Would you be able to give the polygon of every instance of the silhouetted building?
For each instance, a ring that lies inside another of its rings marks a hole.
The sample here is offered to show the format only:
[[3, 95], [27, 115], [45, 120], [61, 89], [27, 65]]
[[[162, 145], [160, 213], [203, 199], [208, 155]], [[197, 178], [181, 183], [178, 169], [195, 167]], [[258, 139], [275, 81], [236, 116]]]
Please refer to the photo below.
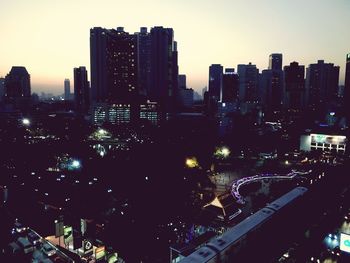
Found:
[[177, 46], [174, 40], [174, 33], [172, 28], [154, 27], [151, 30], [151, 87], [148, 96], [151, 100], [160, 103], [160, 106], [167, 112], [171, 112], [173, 109], [175, 101], [175, 95], [178, 85], [178, 75], [177, 52]]
[[178, 79], [178, 85], [180, 89], [185, 89], [187, 88], [186, 81], [186, 75], [184, 74], [179, 74]]
[[350, 119], [350, 111], [345, 109], [350, 105], [350, 53], [348, 53], [346, 59], [346, 66], [345, 79], [344, 96], [344, 103], [343, 103], [346, 114], [349, 123]]
[[220, 101], [225, 103], [228, 102], [234, 102], [238, 100], [239, 96], [239, 77], [235, 72], [233, 68], [227, 68], [222, 76], [221, 85], [221, 97]]
[[0, 78], [0, 101], [2, 101], [5, 94], [5, 78]]
[[305, 84], [304, 75], [305, 67], [297, 63], [299, 62], [293, 62], [288, 66], [284, 66], [285, 82], [285, 105], [287, 109], [299, 110], [305, 107]]
[[306, 82], [307, 102], [310, 107], [317, 107], [325, 104], [323, 103], [328, 103], [335, 99], [337, 96], [339, 81], [339, 66], [335, 66], [331, 63], [326, 63], [322, 60], [318, 60], [318, 64], [310, 64], [306, 71]]
[[147, 27], [141, 27], [139, 32], [135, 33], [137, 36], [137, 40], [138, 46], [137, 50], [138, 54], [138, 66], [139, 90], [140, 94], [145, 95], [149, 93], [150, 89], [150, 85], [151, 63], [151, 37], [149, 32], [147, 32]]
[[260, 76], [259, 89], [259, 100], [264, 107], [266, 111], [270, 112], [273, 111], [278, 111], [282, 109], [283, 93], [284, 84], [283, 77], [284, 77], [282, 69], [282, 54], [278, 54], [274, 53], [269, 56], [269, 69], [263, 70]]
[[272, 53], [274, 54], [270, 54], [269, 59], [269, 67], [268, 69], [276, 71], [281, 71], [282, 69], [282, 54], [278, 53]]
[[90, 105], [90, 91], [89, 84], [87, 76], [87, 71], [85, 67], [80, 67], [78, 68], [74, 68], [74, 99], [76, 107], [77, 112], [82, 113], [87, 113]]
[[27, 71], [25, 67], [18, 66], [14, 66], [6, 77], [5, 80], [5, 96], [7, 99], [11, 99], [30, 98], [31, 94], [30, 76]]
[[214, 99], [214, 100], [219, 101], [220, 97], [221, 80], [223, 73], [223, 67], [219, 64], [212, 64], [209, 68], [209, 87], [208, 92], [209, 90], [209, 96]]
[[194, 93], [193, 89], [183, 88], [179, 88], [178, 93], [179, 100], [180, 104], [180, 108], [182, 109], [186, 108], [187, 109], [192, 108], [194, 101]]
[[256, 103], [257, 103], [258, 99], [258, 81], [259, 71], [256, 67], [256, 65], [252, 65], [250, 62], [248, 65], [243, 64], [239, 64], [237, 68], [238, 69], [239, 81], [239, 97], [241, 102]]
[[96, 27], [90, 30], [90, 43], [91, 75], [92, 97], [93, 102], [112, 102], [130, 103], [135, 100], [137, 93], [138, 78], [137, 43], [137, 35], [126, 33], [122, 27], [118, 27], [117, 30], [113, 29], [105, 29], [98, 27]]
[[64, 82], [64, 98], [65, 100], [69, 100], [70, 98], [70, 81], [69, 79], [65, 79]]

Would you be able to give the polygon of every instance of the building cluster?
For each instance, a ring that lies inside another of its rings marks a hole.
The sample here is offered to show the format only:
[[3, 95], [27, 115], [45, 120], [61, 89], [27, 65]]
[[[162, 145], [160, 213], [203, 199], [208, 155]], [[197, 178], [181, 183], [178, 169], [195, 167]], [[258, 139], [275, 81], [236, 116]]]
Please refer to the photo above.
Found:
[[[84, 115], [89, 114], [93, 123], [99, 125], [105, 123], [119, 124], [146, 121], [155, 125], [179, 112], [190, 112], [194, 105], [194, 91], [186, 86], [186, 75], [179, 74], [177, 43], [174, 39], [174, 29], [157, 26], [149, 29], [141, 27], [139, 32], [131, 33], [125, 31], [123, 27], [109, 29], [95, 27], [90, 30], [90, 56], [91, 76], [89, 82], [87, 69], [83, 66], [74, 68], [74, 93], [71, 93], [69, 78], [64, 80], [64, 92], [62, 99], [73, 102], [77, 113]], [[283, 67], [283, 54], [275, 53], [270, 55], [268, 68], [261, 71], [252, 63], [237, 65], [237, 71], [233, 68], [225, 68], [219, 64], [212, 64], [209, 68], [209, 81], [208, 90], [203, 89], [204, 105], [203, 111], [209, 116], [222, 116], [221, 123], [229, 122], [223, 117], [230, 113], [258, 113], [262, 116], [284, 113], [300, 115], [305, 109], [315, 112], [334, 112], [336, 107], [339, 114], [350, 119], [344, 105], [350, 104], [350, 53], [346, 58], [345, 86], [339, 86], [339, 66], [320, 60], [306, 67], [295, 61]], [[24, 67], [15, 66], [5, 78], [0, 78], [0, 97], [2, 101], [16, 106], [29, 104], [31, 96], [30, 76]]]
[[253, 110], [259, 108], [265, 113], [269, 113], [285, 111], [294, 112], [301, 112], [306, 109], [318, 111], [323, 107], [330, 107], [330, 105], [349, 95], [344, 95], [350, 88], [350, 69], [349, 59], [350, 55], [347, 56], [347, 83], [344, 89], [339, 90], [339, 66], [319, 60], [314, 64], [310, 64], [305, 71], [305, 66], [301, 65], [297, 62], [292, 62], [288, 65], [282, 67], [282, 54], [275, 53], [270, 55], [269, 60], [269, 67], [260, 73], [258, 68], [251, 63], [237, 65], [237, 72], [232, 68], [226, 68], [225, 72], [220, 64], [212, 64], [209, 68], [209, 90], [204, 92], [204, 96], [206, 104], [210, 112], [214, 114], [218, 111], [220, 114], [220, 109], [229, 107], [232, 111], [236, 110], [244, 114]]

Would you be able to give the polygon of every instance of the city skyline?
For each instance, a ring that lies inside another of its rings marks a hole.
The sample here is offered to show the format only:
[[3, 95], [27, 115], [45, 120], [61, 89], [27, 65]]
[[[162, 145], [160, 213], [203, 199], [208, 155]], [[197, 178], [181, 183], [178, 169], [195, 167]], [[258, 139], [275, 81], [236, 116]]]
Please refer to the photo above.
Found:
[[[0, 14], [0, 33], [3, 40], [1, 44], [0, 76], [6, 77], [12, 66], [25, 66], [31, 76], [32, 92], [44, 91], [62, 95], [65, 77], [73, 81], [73, 67], [83, 66], [87, 68], [89, 81], [90, 79], [89, 29], [97, 26], [112, 28], [123, 25], [128, 32], [137, 32], [143, 26], [152, 27], [157, 26], [172, 27], [178, 44], [179, 64], [179, 73], [186, 74], [188, 86], [200, 92], [203, 87], [208, 85], [208, 69], [211, 64], [220, 64], [227, 68], [234, 68], [237, 72], [237, 65], [252, 62], [261, 71], [268, 68], [270, 53], [283, 53], [283, 67], [294, 60], [305, 67], [322, 59], [327, 63], [333, 63], [340, 68], [340, 84], [344, 83], [346, 55], [350, 50], [347, 45], [350, 41], [350, 36], [347, 32], [347, 26], [350, 22], [346, 12], [350, 6], [346, 0], [329, 3], [311, 0], [306, 3], [302, 1], [285, 2], [277, 1], [252, 1], [248, 4], [243, 1], [219, 1], [214, 4], [209, 1], [186, 1], [148, 1], [147, 4], [140, 1], [133, 1], [126, 3], [119, 1], [100, 1], [86, 3], [82, 1], [61, 1], [55, 4], [40, 0], [33, 4], [22, 0], [12, 1], [4, 0], [1, 5]], [[123, 12], [117, 12], [121, 7]]]

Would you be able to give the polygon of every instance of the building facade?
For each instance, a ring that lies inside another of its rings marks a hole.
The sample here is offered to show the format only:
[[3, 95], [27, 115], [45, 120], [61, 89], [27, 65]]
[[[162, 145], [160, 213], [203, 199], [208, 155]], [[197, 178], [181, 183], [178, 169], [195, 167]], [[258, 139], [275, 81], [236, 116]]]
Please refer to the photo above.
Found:
[[81, 67], [77, 68], [74, 68], [74, 99], [77, 113], [83, 113], [83, 114], [88, 112], [90, 105], [90, 89], [87, 75], [87, 71], [85, 67]]

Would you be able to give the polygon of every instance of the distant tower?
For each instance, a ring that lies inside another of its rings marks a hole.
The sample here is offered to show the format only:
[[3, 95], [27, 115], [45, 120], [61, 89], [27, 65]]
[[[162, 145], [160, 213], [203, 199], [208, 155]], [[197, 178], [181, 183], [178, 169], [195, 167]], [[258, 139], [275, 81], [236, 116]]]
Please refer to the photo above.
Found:
[[339, 84], [339, 66], [335, 66], [331, 63], [326, 63], [322, 60], [318, 60], [318, 64], [310, 64], [306, 71], [306, 83], [307, 101], [308, 105], [314, 107], [318, 107], [330, 102], [337, 97], [338, 88]]
[[217, 102], [220, 98], [220, 96], [221, 90], [220, 92], [221, 84], [221, 80], [223, 73], [223, 67], [219, 64], [212, 64], [209, 68], [209, 90], [208, 88], [209, 95], [210, 97], [215, 99]]
[[70, 98], [70, 81], [69, 79], [65, 79], [64, 82], [64, 98], [65, 100], [69, 100]]
[[282, 70], [282, 54], [278, 53], [272, 53], [274, 54], [270, 54], [269, 59], [269, 69], [272, 70], [280, 70], [278, 71]]
[[186, 75], [184, 74], [179, 74], [178, 79], [178, 85], [180, 89], [186, 89], [187, 85], [186, 84]]
[[305, 67], [297, 63], [299, 62], [293, 62], [288, 66], [284, 66], [285, 78], [285, 91], [286, 89], [285, 105], [287, 109], [300, 110], [305, 107], [305, 79], [304, 81]]
[[0, 101], [2, 101], [5, 94], [5, 78], [0, 77]]
[[237, 74], [235, 73], [233, 68], [227, 68], [226, 67], [225, 72], [222, 76], [221, 87], [221, 102], [228, 103], [238, 101], [239, 89], [239, 78]]
[[138, 51], [138, 73], [139, 83], [138, 85], [140, 94], [145, 95], [149, 94], [150, 88], [150, 83], [151, 61], [151, 37], [149, 32], [147, 32], [147, 27], [141, 27], [140, 32], [134, 33], [137, 35]]
[[282, 59], [282, 54], [278, 53], [274, 53], [269, 56], [269, 69], [262, 71], [259, 86], [260, 87], [259, 98], [260, 102], [264, 105], [266, 110], [271, 112], [272, 111], [277, 111], [282, 109], [283, 93], [283, 82]]
[[345, 78], [344, 97], [344, 101], [343, 106], [346, 113], [346, 118], [347, 116], [348, 123], [350, 123], [350, 112], [347, 108], [350, 104], [350, 53], [348, 53], [346, 59], [346, 67]]
[[85, 67], [80, 67], [78, 68], [74, 68], [74, 99], [76, 107], [77, 112], [82, 113], [87, 113], [90, 103], [90, 91], [89, 84], [87, 76], [87, 71]]
[[31, 94], [30, 76], [27, 71], [25, 67], [19, 66], [14, 66], [6, 77], [5, 80], [5, 97], [8, 99], [29, 98], [30, 98]]
[[239, 64], [237, 68], [238, 68], [239, 82], [239, 97], [241, 102], [254, 103], [258, 102], [258, 81], [259, 71], [256, 66], [250, 63], [246, 65], [244, 64]]

